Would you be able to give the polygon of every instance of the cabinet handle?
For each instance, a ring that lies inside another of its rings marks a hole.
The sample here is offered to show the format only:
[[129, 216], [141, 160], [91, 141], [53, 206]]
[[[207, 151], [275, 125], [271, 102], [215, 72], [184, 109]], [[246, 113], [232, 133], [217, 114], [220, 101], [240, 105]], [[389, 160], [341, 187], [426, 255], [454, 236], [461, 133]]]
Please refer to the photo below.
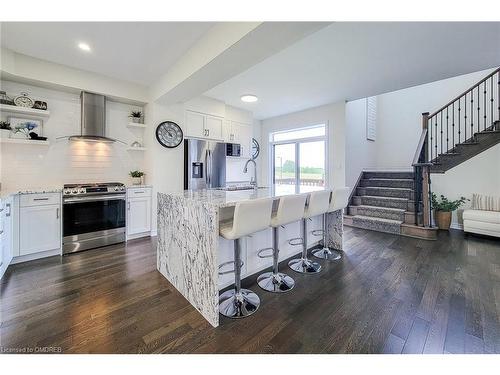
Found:
[[8, 210], [5, 216], [8, 217], [12, 216], [11, 215], [11, 205], [12, 204], [8, 203], [6, 204], [6, 208], [8, 208]]
[[134, 194], [139, 194], [146, 193], [144, 191], [135, 191]]
[[56, 218], [59, 219], [59, 208], [56, 208]]
[[127, 202], [127, 210], [130, 210], [130, 202]]
[[47, 201], [50, 199], [48, 198], [35, 198], [32, 200], [37, 201]]

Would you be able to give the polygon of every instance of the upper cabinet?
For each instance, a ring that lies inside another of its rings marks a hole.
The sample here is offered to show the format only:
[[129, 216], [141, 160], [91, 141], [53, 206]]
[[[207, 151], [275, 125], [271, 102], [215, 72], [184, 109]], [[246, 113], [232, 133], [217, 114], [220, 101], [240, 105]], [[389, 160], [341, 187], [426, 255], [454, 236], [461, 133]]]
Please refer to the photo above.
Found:
[[218, 117], [200, 113], [187, 110], [185, 118], [186, 118], [186, 136], [190, 137], [199, 138], [203, 138], [217, 140], [223, 140], [222, 130], [223, 126], [223, 118]]
[[207, 97], [199, 97], [184, 103], [185, 113], [185, 132], [186, 137], [197, 138], [241, 144], [241, 157], [246, 158], [251, 158], [251, 148], [253, 132], [253, 117], [251, 112], [234, 107], [225, 105], [224, 103]]
[[241, 157], [248, 158], [250, 157], [251, 141], [252, 141], [253, 131], [252, 125], [229, 120], [225, 120], [224, 125], [224, 141], [228, 143], [237, 143], [241, 145]]

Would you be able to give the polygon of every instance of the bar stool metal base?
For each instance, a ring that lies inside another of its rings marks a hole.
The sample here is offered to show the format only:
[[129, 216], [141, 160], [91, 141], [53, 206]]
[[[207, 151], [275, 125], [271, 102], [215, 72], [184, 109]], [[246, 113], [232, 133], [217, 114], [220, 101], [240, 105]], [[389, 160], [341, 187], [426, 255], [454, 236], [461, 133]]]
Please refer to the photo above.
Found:
[[325, 247], [321, 249], [318, 249], [312, 252], [313, 256], [320, 259], [329, 260], [333, 261], [341, 259], [341, 254], [338, 250], [332, 249], [327, 248], [329, 247]]
[[317, 273], [321, 271], [321, 265], [318, 263], [305, 258], [297, 258], [299, 259], [294, 259], [290, 260], [288, 264], [290, 268], [294, 271], [301, 273], [312, 274]]
[[271, 292], [278, 293], [282, 293], [290, 291], [295, 285], [295, 281], [289, 276], [285, 274], [280, 272], [275, 275], [271, 272], [267, 272], [262, 274], [257, 278], [257, 282], [260, 287], [265, 290]]
[[260, 305], [260, 299], [257, 294], [247, 289], [241, 289], [238, 295], [234, 289], [232, 289], [222, 293], [219, 297], [219, 312], [224, 316], [235, 319], [242, 318], [249, 316], [256, 312]]

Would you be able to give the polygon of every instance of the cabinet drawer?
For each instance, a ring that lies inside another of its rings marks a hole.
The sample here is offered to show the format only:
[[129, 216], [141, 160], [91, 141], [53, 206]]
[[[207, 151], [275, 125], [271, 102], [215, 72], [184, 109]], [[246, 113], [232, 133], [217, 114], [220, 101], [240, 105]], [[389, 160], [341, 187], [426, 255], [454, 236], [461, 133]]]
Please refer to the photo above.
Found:
[[152, 189], [150, 188], [130, 188], [127, 190], [128, 198], [141, 197], [151, 197], [152, 193]]
[[48, 193], [44, 194], [26, 194], [20, 196], [20, 206], [25, 207], [45, 205], [59, 205], [61, 199], [59, 193]]

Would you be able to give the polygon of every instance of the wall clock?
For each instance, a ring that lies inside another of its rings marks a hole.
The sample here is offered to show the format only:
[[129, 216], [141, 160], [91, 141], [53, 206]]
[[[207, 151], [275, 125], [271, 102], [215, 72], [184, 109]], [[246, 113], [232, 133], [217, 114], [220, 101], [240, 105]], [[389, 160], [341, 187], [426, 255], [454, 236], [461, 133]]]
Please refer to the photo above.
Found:
[[30, 98], [27, 93], [20, 93], [22, 94], [14, 98], [14, 102], [16, 106], [24, 107], [28, 108], [32, 108], [34, 106], [34, 102], [33, 99]]
[[168, 148], [174, 148], [178, 146], [182, 142], [183, 138], [183, 134], [182, 130], [179, 125], [171, 121], [164, 121], [157, 126], [156, 133], [156, 138], [161, 145]]
[[252, 146], [251, 151], [252, 155], [252, 159], [256, 159], [258, 156], [260, 152], [260, 146], [258, 142], [255, 138], [252, 138]]

